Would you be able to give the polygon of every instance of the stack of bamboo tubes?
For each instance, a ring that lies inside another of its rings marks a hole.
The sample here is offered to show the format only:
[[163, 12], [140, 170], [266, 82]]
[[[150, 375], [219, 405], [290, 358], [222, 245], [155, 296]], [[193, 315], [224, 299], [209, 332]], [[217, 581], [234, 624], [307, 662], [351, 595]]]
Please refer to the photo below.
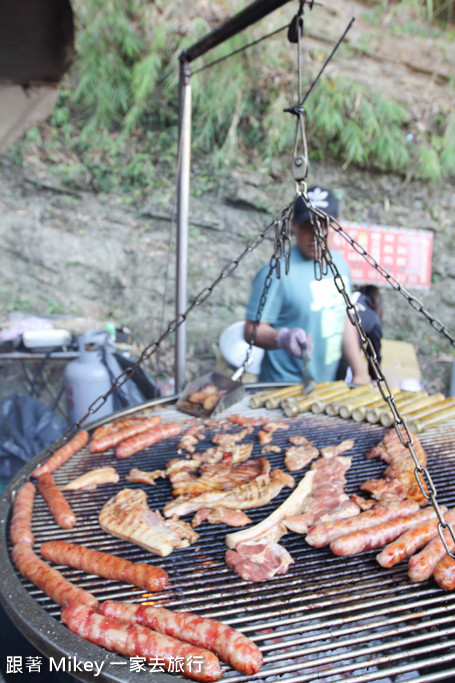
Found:
[[[286, 416], [291, 417], [310, 411], [314, 413], [325, 413], [330, 416], [339, 416], [345, 419], [350, 418], [356, 421], [367, 421], [372, 424], [379, 423], [387, 427], [392, 426], [394, 421], [392, 412], [384, 400], [378, 388], [371, 385], [366, 385], [350, 388], [344, 381], [324, 382], [315, 385], [310, 392], [306, 393], [302, 383], [251, 397], [250, 406], [254, 408], [265, 406], [268, 410], [281, 407]], [[417, 433], [455, 418], [455, 398], [447, 398], [441, 393], [430, 395], [424, 390], [416, 392], [400, 390], [396, 386], [391, 389], [397, 409], [411, 431]]]

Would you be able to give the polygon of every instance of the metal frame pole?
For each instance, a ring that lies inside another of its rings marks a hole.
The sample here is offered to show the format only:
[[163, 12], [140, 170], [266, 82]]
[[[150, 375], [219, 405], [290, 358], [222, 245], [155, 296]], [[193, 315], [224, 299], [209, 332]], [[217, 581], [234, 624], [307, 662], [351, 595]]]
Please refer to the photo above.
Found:
[[[177, 188], [177, 246], [176, 279], [176, 317], [182, 316], [187, 306], [188, 239], [191, 142], [191, 71], [188, 60], [182, 55], [180, 59], [179, 110], [179, 142]], [[175, 351], [175, 392], [180, 393], [185, 383], [186, 349], [186, 320], [176, 328]]]
[[[179, 148], [177, 182], [177, 235], [176, 286], [176, 317], [181, 316], [187, 307], [187, 287], [189, 204], [191, 142], [191, 75], [190, 62], [199, 57], [290, 1], [291, 0], [255, 0], [243, 10], [223, 23], [216, 29], [180, 54], [179, 116]], [[175, 392], [180, 393], [185, 383], [186, 345], [186, 320], [176, 329], [175, 350]]]

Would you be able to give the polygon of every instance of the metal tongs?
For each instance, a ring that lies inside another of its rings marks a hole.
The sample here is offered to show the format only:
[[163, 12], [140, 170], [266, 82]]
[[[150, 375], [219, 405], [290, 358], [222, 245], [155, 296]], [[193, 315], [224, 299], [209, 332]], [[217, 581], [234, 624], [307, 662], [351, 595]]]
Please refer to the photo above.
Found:
[[309, 366], [309, 360], [308, 349], [305, 347], [302, 352], [302, 373], [303, 393], [310, 393], [314, 387], [316, 383], [311, 373]]

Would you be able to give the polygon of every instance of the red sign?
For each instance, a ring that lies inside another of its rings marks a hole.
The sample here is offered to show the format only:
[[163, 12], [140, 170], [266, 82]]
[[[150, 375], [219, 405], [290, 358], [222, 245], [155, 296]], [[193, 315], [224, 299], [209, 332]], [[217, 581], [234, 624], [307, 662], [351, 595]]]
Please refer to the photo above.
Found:
[[[364, 224], [343, 221], [342, 225], [346, 232], [367, 251], [370, 255], [402, 285], [407, 288], [424, 289], [431, 288], [431, 276], [433, 235], [432, 231], [399, 228], [391, 226]], [[387, 282], [378, 271], [368, 264], [365, 260], [340, 234], [335, 232], [332, 247], [341, 251], [350, 268], [351, 276], [353, 284], [375, 284], [379, 286], [386, 286]]]

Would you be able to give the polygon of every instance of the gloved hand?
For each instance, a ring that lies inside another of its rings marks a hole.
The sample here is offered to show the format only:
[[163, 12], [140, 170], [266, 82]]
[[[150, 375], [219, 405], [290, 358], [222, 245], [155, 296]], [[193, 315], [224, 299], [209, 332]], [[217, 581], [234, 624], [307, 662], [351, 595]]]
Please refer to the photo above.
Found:
[[308, 358], [311, 358], [312, 344], [311, 335], [307, 335], [305, 331], [301, 328], [296, 327], [291, 329], [287, 328], [282, 328], [278, 338], [278, 347], [286, 350], [290, 355], [301, 358], [303, 354], [303, 350], [307, 349]]

